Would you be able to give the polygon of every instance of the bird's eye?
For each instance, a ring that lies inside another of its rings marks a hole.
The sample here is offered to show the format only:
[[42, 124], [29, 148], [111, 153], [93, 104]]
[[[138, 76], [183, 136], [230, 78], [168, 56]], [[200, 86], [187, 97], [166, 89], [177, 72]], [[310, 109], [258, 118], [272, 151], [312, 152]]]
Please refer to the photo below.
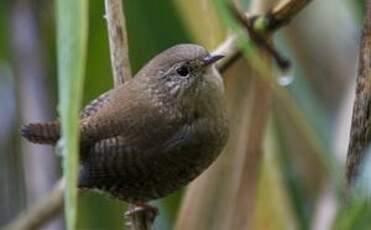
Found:
[[180, 67], [176, 70], [179, 75], [182, 76], [187, 76], [189, 73], [189, 71], [187, 67], [186, 66], [182, 66]]

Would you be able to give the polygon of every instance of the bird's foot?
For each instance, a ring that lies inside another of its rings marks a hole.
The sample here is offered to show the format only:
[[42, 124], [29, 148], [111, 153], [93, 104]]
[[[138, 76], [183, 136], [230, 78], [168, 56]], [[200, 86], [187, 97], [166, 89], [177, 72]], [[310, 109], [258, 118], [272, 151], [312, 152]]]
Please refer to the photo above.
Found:
[[146, 203], [135, 203], [134, 205], [130, 205], [128, 211], [125, 212], [125, 217], [129, 219], [132, 219], [143, 218], [150, 221], [152, 224], [159, 213], [159, 209], [157, 207], [150, 205]]

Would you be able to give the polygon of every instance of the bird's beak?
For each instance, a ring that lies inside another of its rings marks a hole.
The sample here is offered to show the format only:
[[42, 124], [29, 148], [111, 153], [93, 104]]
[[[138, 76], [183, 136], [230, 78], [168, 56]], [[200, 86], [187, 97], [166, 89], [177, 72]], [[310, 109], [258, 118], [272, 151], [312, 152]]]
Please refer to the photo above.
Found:
[[216, 62], [225, 56], [221, 55], [211, 55], [211, 54], [207, 56], [203, 59], [204, 65], [204, 66], [208, 66]]

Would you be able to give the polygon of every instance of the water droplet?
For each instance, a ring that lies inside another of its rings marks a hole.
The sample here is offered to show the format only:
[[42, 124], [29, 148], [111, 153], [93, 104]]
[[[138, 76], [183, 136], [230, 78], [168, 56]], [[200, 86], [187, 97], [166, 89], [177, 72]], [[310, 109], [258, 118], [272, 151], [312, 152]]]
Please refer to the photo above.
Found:
[[287, 86], [289, 85], [294, 81], [295, 77], [293, 71], [289, 70], [290, 71], [286, 71], [279, 76], [277, 80], [277, 83], [282, 86]]

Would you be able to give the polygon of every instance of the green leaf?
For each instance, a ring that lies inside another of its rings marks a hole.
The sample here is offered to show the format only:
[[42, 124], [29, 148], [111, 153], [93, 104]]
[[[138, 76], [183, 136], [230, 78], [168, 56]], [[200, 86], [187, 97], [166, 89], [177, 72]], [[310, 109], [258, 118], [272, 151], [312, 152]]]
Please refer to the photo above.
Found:
[[57, 0], [56, 5], [57, 41], [58, 77], [59, 99], [59, 110], [62, 126], [62, 137], [59, 144], [62, 146], [63, 162], [63, 173], [66, 181], [65, 200], [65, 209], [67, 228], [71, 230], [76, 228], [77, 194], [78, 171], [79, 159], [79, 113], [81, 102], [83, 87], [86, 55], [88, 20], [88, 0]]

